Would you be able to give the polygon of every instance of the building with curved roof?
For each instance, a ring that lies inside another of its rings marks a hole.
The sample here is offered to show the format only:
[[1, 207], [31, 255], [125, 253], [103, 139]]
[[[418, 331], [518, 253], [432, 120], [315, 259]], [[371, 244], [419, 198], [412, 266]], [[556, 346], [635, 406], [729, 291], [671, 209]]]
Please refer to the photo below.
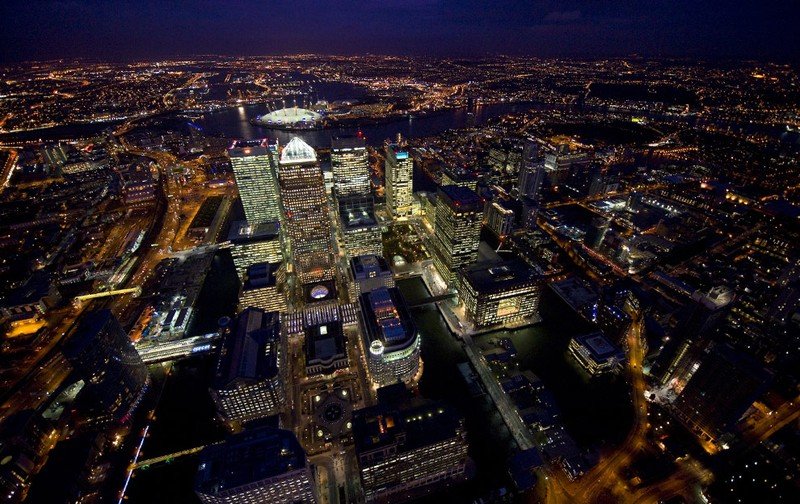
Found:
[[322, 114], [311, 110], [297, 107], [278, 109], [263, 115], [257, 117], [253, 120], [254, 124], [270, 127], [286, 128], [291, 129], [303, 129], [312, 128], [318, 125], [323, 118]]
[[409, 385], [415, 380], [420, 370], [420, 337], [400, 291], [396, 287], [390, 288], [381, 287], [361, 295], [360, 301], [364, 325], [363, 335], [364, 339], [364, 346], [367, 350], [367, 363], [371, 379], [378, 387], [389, 385], [401, 381]]

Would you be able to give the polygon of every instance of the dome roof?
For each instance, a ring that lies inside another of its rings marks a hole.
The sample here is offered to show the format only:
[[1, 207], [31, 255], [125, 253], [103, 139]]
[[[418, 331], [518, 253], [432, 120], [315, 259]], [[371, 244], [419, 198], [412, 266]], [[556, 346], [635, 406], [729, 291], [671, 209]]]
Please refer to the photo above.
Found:
[[306, 124], [311, 125], [321, 120], [323, 115], [311, 110], [294, 107], [292, 108], [285, 108], [273, 111], [257, 117], [256, 121], [261, 124], [268, 125], [293, 125]]
[[298, 137], [293, 137], [283, 149], [280, 156], [280, 164], [287, 164], [316, 162], [317, 158], [314, 149], [300, 138]]

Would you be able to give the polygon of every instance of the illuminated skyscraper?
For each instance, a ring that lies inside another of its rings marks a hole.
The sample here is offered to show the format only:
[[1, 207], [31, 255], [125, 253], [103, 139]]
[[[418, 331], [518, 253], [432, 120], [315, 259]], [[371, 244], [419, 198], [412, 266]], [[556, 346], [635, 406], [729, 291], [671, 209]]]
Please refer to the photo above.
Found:
[[521, 199], [525, 197], [538, 201], [540, 196], [541, 187], [545, 177], [544, 161], [539, 159], [539, 146], [535, 139], [530, 138], [526, 140], [519, 167], [518, 192], [518, 197]]
[[298, 137], [294, 137], [284, 148], [281, 153], [278, 174], [280, 194], [284, 210], [285, 227], [292, 253], [285, 256], [292, 260], [301, 285], [333, 279], [333, 271], [332, 228], [323, 176], [314, 149]]
[[469, 188], [451, 185], [440, 188], [437, 196], [435, 233], [433, 241], [434, 247], [433, 262], [440, 274], [449, 285], [453, 285], [459, 270], [463, 267], [471, 264], [477, 260], [481, 224], [483, 212], [483, 203], [480, 197]]
[[331, 165], [333, 174], [334, 194], [338, 200], [354, 196], [363, 197], [370, 195], [370, 183], [369, 176], [368, 155], [364, 138], [356, 136], [345, 136], [332, 139], [331, 158]]
[[410, 156], [408, 151], [402, 144], [387, 144], [385, 148], [385, 190], [387, 207], [394, 218], [408, 218], [412, 212], [413, 174], [413, 160]]
[[262, 223], [279, 221], [281, 213], [278, 196], [278, 188], [271, 153], [268, 148], [266, 140], [258, 143], [252, 142], [237, 143], [228, 151], [247, 221], [252, 227]]

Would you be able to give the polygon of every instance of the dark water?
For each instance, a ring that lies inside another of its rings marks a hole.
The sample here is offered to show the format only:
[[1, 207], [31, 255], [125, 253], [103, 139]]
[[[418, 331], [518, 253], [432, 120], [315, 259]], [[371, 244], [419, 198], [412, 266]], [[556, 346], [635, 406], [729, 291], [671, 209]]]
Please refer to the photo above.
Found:
[[255, 138], [277, 138], [283, 145], [295, 136], [299, 136], [315, 148], [329, 148], [332, 135], [354, 134], [360, 130], [371, 145], [380, 145], [386, 138], [394, 138], [399, 133], [408, 138], [431, 136], [448, 130], [483, 124], [490, 119], [509, 113], [526, 111], [537, 106], [533, 103], [500, 103], [477, 107], [472, 115], [464, 108], [446, 110], [411, 119], [403, 118], [379, 124], [367, 124], [360, 126], [302, 131], [287, 131], [267, 128], [250, 124], [249, 120], [268, 111], [267, 105], [254, 105], [225, 109], [207, 114], [196, 122], [206, 133], [223, 135], [227, 137], [248, 139]]
[[[506, 468], [509, 457], [514, 453], [516, 446], [502, 419], [487, 397], [477, 399], [472, 397], [456, 366], [468, 359], [461, 345], [451, 334], [435, 305], [425, 305], [412, 310], [412, 315], [421, 332], [424, 371], [420, 384], [420, 394], [425, 398], [445, 401], [459, 409], [465, 417], [469, 446], [469, 456], [475, 462], [476, 475], [471, 481], [431, 496], [419, 502], [442, 502], [442, 497], [446, 497], [446, 502], [471, 502], [479, 496], [484, 496], [501, 487], [511, 487]], [[398, 286], [410, 303], [430, 296], [420, 278], [398, 281]]]
[[[515, 331], [499, 331], [480, 336], [475, 341], [482, 346], [491, 346], [489, 341], [499, 337], [510, 337], [516, 346], [521, 370], [529, 369], [539, 376], [554, 396], [568, 430], [579, 444], [587, 447], [620, 441], [631, 426], [631, 408], [627, 385], [624, 380], [613, 377], [592, 380], [571, 361], [566, 350], [571, 337], [591, 331], [591, 325], [574, 315], [564, 303], [546, 289], [540, 308], [544, 323]], [[454, 502], [471, 502], [475, 497], [488, 495], [491, 490], [510, 485], [507, 474], [507, 460], [517, 449], [501, 418], [487, 398], [476, 399], [471, 397], [456, 365], [468, 360], [461, 345], [451, 333], [433, 304], [412, 309], [412, 314], [422, 334], [422, 352], [424, 371], [419, 390], [424, 397], [446, 401], [459, 408], [465, 416], [471, 457], [476, 462], [477, 474], [473, 481], [445, 493]], [[430, 296], [420, 278], [398, 281], [398, 286], [411, 304]], [[430, 502], [441, 500], [441, 494], [431, 497]]]

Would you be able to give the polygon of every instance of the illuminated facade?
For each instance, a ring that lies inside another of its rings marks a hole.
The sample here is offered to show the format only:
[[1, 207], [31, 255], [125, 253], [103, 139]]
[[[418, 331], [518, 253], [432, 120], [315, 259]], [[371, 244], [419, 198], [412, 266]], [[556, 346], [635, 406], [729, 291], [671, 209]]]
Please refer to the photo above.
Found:
[[487, 203], [486, 214], [486, 219], [487, 227], [498, 237], [503, 238], [507, 236], [512, 232], [514, 225], [515, 214], [513, 210], [505, 207], [498, 201]]
[[588, 334], [576, 337], [571, 340], [568, 348], [571, 355], [589, 374], [593, 376], [609, 372], [615, 370], [624, 358], [624, 352], [614, 345], [600, 332]]
[[542, 276], [520, 260], [511, 260], [499, 263], [481, 264], [468, 267], [464, 270], [458, 281], [458, 294], [465, 307], [468, 316], [479, 327], [508, 323], [523, 322], [537, 316], [542, 284]]
[[382, 287], [361, 295], [360, 302], [363, 319], [363, 341], [370, 378], [376, 386], [386, 386], [401, 381], [407, 384], [412, 383], [420, 370], [420, 336], [407, 308], [405, 301], [397, 288], [388, 288]]
[[280, 224], [276, 221], [264, 223], [253, 226], [244, 221], [237, 221], [232, 224], [228, 238], [232, 245], [231, 254], [238, 276], [242, 281], [248, 266], [259, 263], [278, 263], [284, 261], [280, 235]]
[[464, 480], [468, 447], [463, 417], [450, 407], [441, 403], [407, 399], [403, 401], [379, 401], [378, 405], [353, 412], [353, 432], [362, 485], [367, 502], [384, 503], [396, 503], [409, 501], [441, 488]]
[[387, 262], [381, 255], [364, 255], [353, 257], [350, 261], [349, 273], [355, 296], [352, 296], [354, 300], [362, 294], [382, 287], [391, 288], [395, 286], [394, 278]]
[[374, 214], [374, 205], [371, 198], [351, 198], [339, 200], [339, 211], [340, 227], [345, 254], [349, 257], [370, 254], [382, 255], [382, 234], [381, 229]]
[[388, 144], [385, 148], [385, 171], [386, 203], [392, 217], [401, 219], [409, 217], [412, 213], [413, 203], [413, 161], [407, 149], [398, 144]]
[[278, 187], [271, 153], [266, 142], [248, 142], [235, 144], [228, 152], [245, 213], [245, 217], [248, 223], [254, 226], [262, 223], [279, 221], [281, 216], [280, 203], [278, 197]]
[[449, 285], [453, 285], [459, 270], [463, 267], [473, 263], [477, 260], [481, 225], [483, 214], [483, 202], [474, 191], [468, 188], [453, 185], [441, 187], [438, 192], [436, 208], [436, 224], [433, 242], [434, 246], [433, 262], [440, 274]]
[[281, 197], [285, 214], [286, 231], [291, 249], [291, 258], [300, 283], [305, 284], [329, 280], [333, 277], [333, 256], [330, 214], [323, 176], [314, 150], [300, 138], [294, 137], [284, 148], [281, 154], [278, 173]]
[[305, 454], [294, 433], [286, 430], [263, 427], [235, 434], [222, 443], [209, 445], [200, 454], [200, 462], [195, 481], [195, 493], [203, 504], [246, 504], [265, 503], [276, 504], [317, 503], [312, 484], [312, 477]]
[[239, 315], [235, 329], [224, 336], [212, 391], [212, 395], [220, 416], [227, 422], [232, 423], [244, 422], [279, 414], [285, 402], [285, 394], [280, 371], [281, 366], [280, 337], [280, 321], [278, 312], [268, 312], [255, 308], [248, 308]]
[[254, 307], [268, 311], [283, 312], [287, 311], [287, 301], [285, 291], [285, 269], [281, 263], [256, 263], [247, 268], [245, 279], [239, 298], [239, 309], [243, 310], [249, 307]]
[[370, 194], [370, 187], [368, 157], [365, 140], [361, 137], [355, 136], [337, 137], [332, 139], [331, 156], [331, 167], [333, 175], [334, 193], [337, 199], [345, 198], [354, 196], [363, 197]]

